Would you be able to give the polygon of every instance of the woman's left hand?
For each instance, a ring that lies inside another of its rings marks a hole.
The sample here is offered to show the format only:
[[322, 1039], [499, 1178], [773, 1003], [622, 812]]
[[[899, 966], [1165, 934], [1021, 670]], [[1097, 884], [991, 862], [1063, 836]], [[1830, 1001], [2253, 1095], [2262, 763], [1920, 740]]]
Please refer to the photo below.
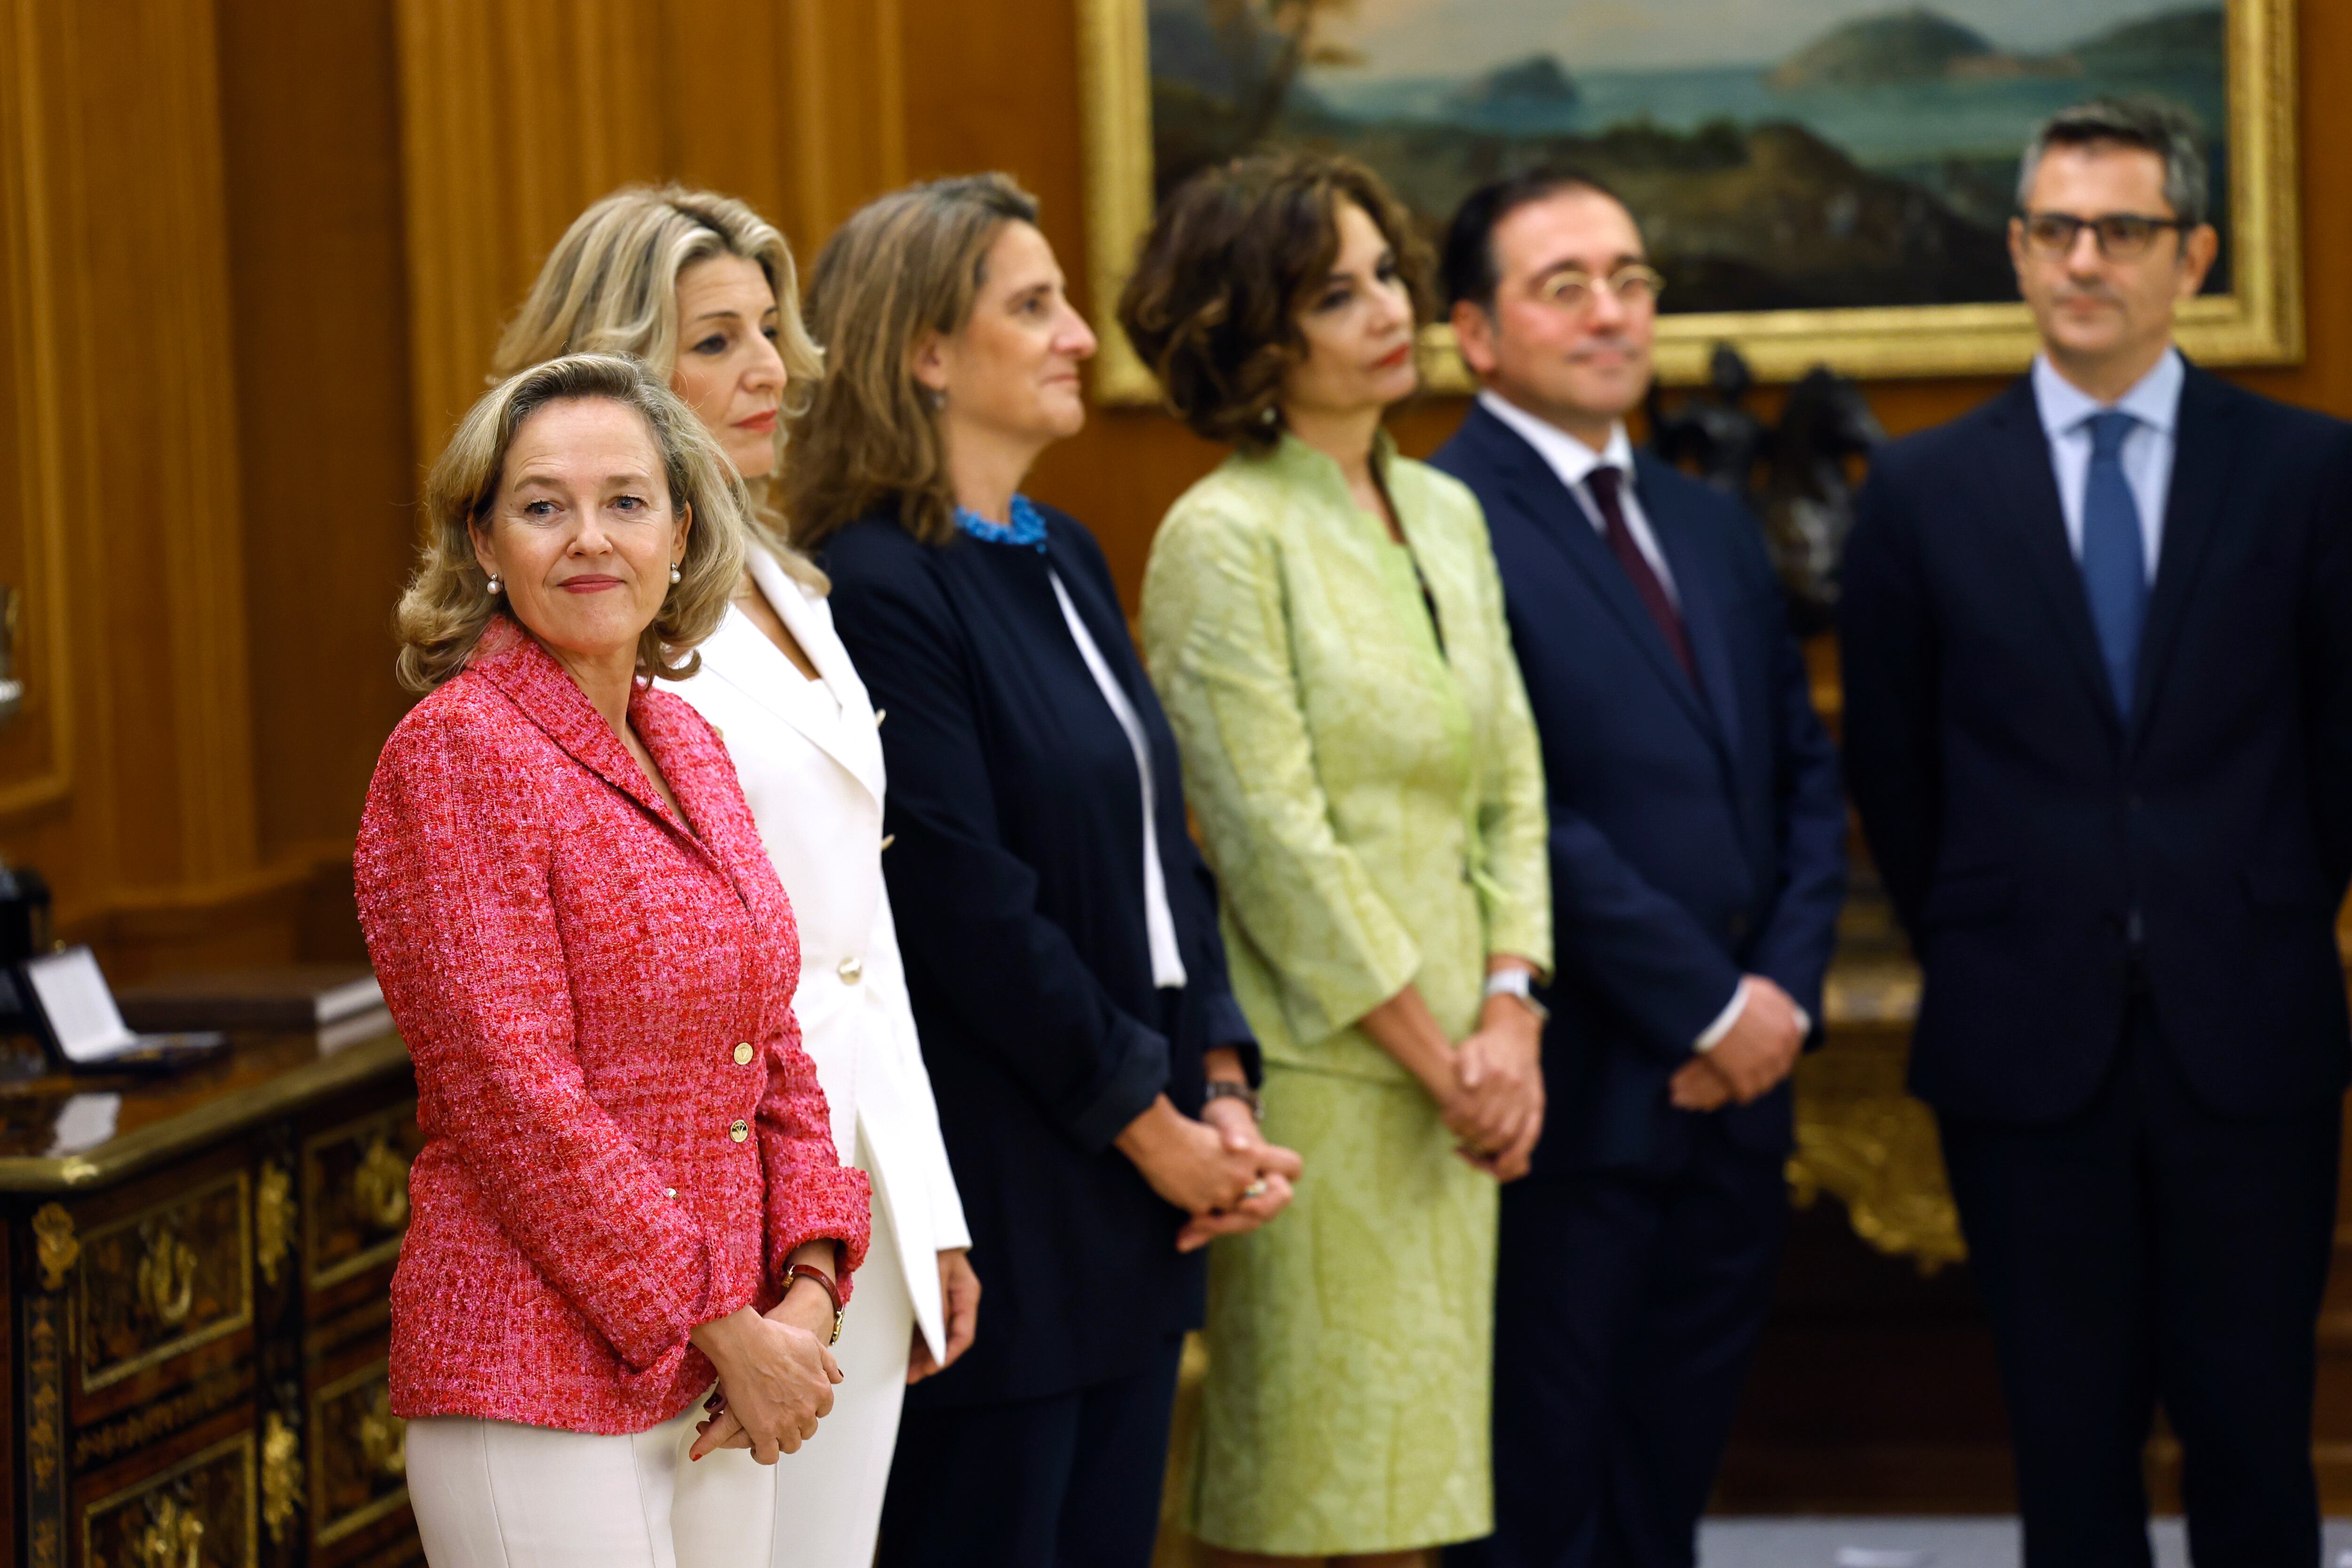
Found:
[[947, 1342], [944, 1360], [935, 1359], [919, 1326], [914, 1331], [907, 1378], [910, 1385], [954, 1363], [975, 1340], [977, 1310], [982, 1291], [981, 1281], [970, 1264], [967, 1248], [941, 1249], [937, 1256]]
[[1479, 1029], [1462, 1042], [1457, 1057], [1458, 1068], [1478, 1136], [1465, 1144], [1464, 1156], [1504, 1183], [1526, 1174], [1541, 1131], [1545, 1109], [1545, 1091], [1540, 1056], [1541, 1025], [1533, 1011], [1509, 996], [1496, 996], [1486, 1002]]

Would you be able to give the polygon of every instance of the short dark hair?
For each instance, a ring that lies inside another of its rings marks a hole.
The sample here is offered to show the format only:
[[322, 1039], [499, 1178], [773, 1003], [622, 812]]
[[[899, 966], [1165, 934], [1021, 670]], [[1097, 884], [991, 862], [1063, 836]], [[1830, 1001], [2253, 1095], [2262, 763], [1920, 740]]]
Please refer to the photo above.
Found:
[[1441, 277], [1449, 306], [1466, 301], [1483, 306], [1490, 304], [1500, 280], [1492, 246], [1493, 232], [1516, 210], [1565, 191], [1588, 191], [1625, 205], [1622, 198], [1600, 178], [1579, 169], [1557, 165], [1540, 165], [1478, 186], [1459, 205], [1448, 226], [1442, 253]]
[[2076, 105], [2050, 117], [2037, 128], [2021, 160], [2017, 201], [2020, 211], [2026, 209], [2040, 163], [2049, 149], [2107, 143], [2147, 151], [2158, 156], [2164, 167], [2163, 194], [2176, 218], [2193, 227], [2208, 221], [2210, 183], [2199, 123], [2186, 110], [2159, 100], [2107, 98]]
[[1369, 167], [1343, 156], [1292, 153], [1255, 154], [1211, 166], [1187, 179], [1162, 205], [1118, 304], [1118, 320], [1136, 352], [1159, 379], [1168, 407], [1199, 436], [1262, 451], [1279, 440], [1278, 427], [1271, 421], [1285, 372], [1304, 359], [1307, 349], [1295, 319], [1338, 258], [1339, 204], [1349, 201], [1366, 212], [1394, 252], [1399, 276], [1412, 299], [1416, 329], [1433, 318], [1427, 252], [1409, 214]]

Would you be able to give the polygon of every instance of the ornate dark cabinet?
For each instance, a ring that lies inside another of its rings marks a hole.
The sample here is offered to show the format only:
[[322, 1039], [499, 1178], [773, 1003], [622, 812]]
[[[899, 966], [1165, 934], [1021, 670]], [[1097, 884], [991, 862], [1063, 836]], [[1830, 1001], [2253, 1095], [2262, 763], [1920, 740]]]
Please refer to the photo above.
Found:
[[0, 1454], [10, 1483], [0, 1510], [16, 1562], [37, 1568], [374, 1568], [422, 1562], [405, 1490], [402, 1424], [390, 1413], [387, 1378], [388, 1283], [408, 1218], [407, 1168], [418, 1147], [413, 1081], [402, 1043], [390, 1032], [335, 1049], [309, 1036], [244, 1036], [226, 1060], [167, 1080], [39, 1080], [0, 1095], [0, 1203], [7, 1226], [5, 1396], [13, 1416]]

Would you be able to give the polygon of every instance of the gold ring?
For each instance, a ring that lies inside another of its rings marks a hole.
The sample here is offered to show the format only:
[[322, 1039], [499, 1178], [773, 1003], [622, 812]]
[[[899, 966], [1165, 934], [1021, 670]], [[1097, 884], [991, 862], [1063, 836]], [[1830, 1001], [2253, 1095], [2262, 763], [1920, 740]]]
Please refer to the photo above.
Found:
[[1262, 1196], [1267, 1192], [1267, 1183], [1262, 1177], [1245, 1188], [1243, 1194], [1244, 1198], [1254, 1198]]

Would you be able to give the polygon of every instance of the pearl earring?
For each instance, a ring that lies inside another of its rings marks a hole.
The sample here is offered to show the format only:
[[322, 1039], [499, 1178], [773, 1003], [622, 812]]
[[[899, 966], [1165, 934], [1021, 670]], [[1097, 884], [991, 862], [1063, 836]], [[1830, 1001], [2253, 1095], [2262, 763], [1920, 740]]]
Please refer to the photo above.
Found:
[[681, 582], [682, 574], [680, 564], [674, 561], [669, 567], [669, 581], [674, 585]]
[[487, 584], [488, 592], [494, 597], [502, 592], [502, 580], [500, 574], [493, 574], [488, 576]]

